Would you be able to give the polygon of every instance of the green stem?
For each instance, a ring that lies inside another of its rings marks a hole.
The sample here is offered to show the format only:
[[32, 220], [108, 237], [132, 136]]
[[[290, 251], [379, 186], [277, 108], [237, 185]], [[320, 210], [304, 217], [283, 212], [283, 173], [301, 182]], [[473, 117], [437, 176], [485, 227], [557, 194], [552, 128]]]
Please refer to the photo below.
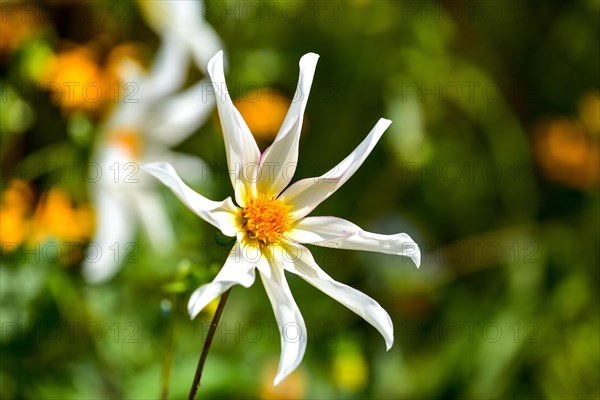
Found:
[[[166, 400], [168, 397], [168, 392], [170, 379], [170, 375], [173, 357], [174, 349], [175, 316], [173, 311], [171, 311], [170, 320], [169, 332], [168, 334], [167, 345], [163, 359], [162, 363], [161, 384], [161, 389], [160, 400]], [[177, 304], [177, 297], [175, 294], [172, 298], [172, 310], [176, 308]]]
[[212, 320], [202, 351], [198, 364], [188, 399], [189, 400], [194, 400], [199, 386], [205, 362], [214, 336], [223, 310], [229, 296], [231, 288], [222, 294], [218, 305]]

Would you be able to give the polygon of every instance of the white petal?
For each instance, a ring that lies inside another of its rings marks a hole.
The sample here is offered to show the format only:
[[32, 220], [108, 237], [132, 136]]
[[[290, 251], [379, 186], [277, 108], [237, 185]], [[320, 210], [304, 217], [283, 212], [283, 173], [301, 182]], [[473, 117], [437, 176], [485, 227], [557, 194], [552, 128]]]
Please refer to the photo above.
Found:
[[261, 158], [261, 165], [258, 173], [257, 192], [277, 196], [290, 182], [296, 169], [298, 157], [298, 145], [303, 122], [303, 118], [319, 56], [313, 53], [308, 53], [302, 57], [299, 63], [300, 73], [297, 88], [291, 105], [274, 142], [265, 152]]
[[249, 195], [255, 197], [256, 185], [256, 178], [260, 157], [260, 151], [247, 125], [239, 112], [233, 104], [229, 95], [225, 80], [223, 68], [223, 52], [219, 51], [209, 62], [208, 71], [213, 83], [218, 110], [223, 132], [229, 173], [235, 192], [235, 197], [238, 204], [243, 207]]
[[[122, 253], [127, 245], [133, 242], [136, 224], [135, 215], [130, 208], [130, 203], [123, 192], [106, 190], [104, 185], [98, 185], [92, 188], [92, 196], [94, 200], [96, 211], [96, 226], [94, 235], [87, 249], [82, 271], [84, 278], [91, 283], [102, 283], [112, 278], [121, 267], [124, 257]], [[116, 254], [115, 244], [120, 252]]]
[[148, 113], [144, 126], [148, 127], [144, 130], [149, 136], [170, 147], [175, 146], [184, 140], [206, 122], [214, 108], [214, 99], [212, 95], [212, 83], [204, 80], [182, 92], [161, 101], [153, 111]]
[[193, 292], [188, 303], [188, 312], [191, 318], [194, 318], [212, 301], [234, 285], [238, 284], [247, 288], [251, 286], [255, 279], [255, 271], [256, 263], [251, 262], [243, 254], [243, 246], [236, 242], [222, 268], [212, 282], [202, 286]]
[[270, 265], [263, 264], [258, 266], [260, 276], [274, 311], [281, 337], [281, 355], [277, 373], [274, 382], [275, 387], [286, 377], [296, 369], [302, 360], [305, 352], [307, 341], [307, 331], [303, 318], [297, 305], [292, 295], [285, 277], [280, 253], [279, 257], [270, 257]]
[[151, 174], [172, 190], [175, 195], [191, 210], [203, 219], [221, 230], [221, 232], [227, 236], [235, 236], [238, 230], [236, 220], [238, 210], [229, 197], [221, 202], [212, 201], [194, 191], [183, 182], [170, 164], [163, 162], [148, 164], [141, 167]]
[[223, 46], [219, 37], [213, 28], [209, 24], [204, 23], [196, 25], [193, 29], [190, 29], [188, 34], [184, 33], [185, 39], [187, 39], [188, 45], [191, 48], [192, 54], [196, 64], [201, 71], [206, 72], [206, 67], [211, 57], [219, 51]]
[[137, 93], [130, 92], [130, 101], [150, 98], [155, 99], [162, 97], [174, 92], [182, 86], [184, 82], [189, 59], [185, 44], [181, 41], [173, 31], [166, 31], [160, 35], [161, 37], [161, 46], [156, 55], [149, 74], [140, 83], [139, 87], [127, 89], [138, 89]]
[[182, 179], [188, 182], [196, 184], [206, 183], [211, 174], [210, 166], [202, 159], [194, 155], [181, 152], [168, 150], [161, 146], [156, 146], [156, 148], [151, 148], [147, 145], [148, 149], [145, 153], [145, 163], [162, 162], [166, 162], [172, 165]]
[[291, 215], [294, 219], [298, 219], [308, 215], [311, 211], [332, 194], [347, 181], [362, 164], [377, 143], [381, 136], [391, 123], [391, 121], [384, 119], [380, 119], [367, 137], [354, 151], [335, 167], [320, 177], [316, 178], [309, 178], [298, 181], [288, 188], [281, 194], [280, 199], [286, 203], [292, 206]]
[[[136, 103], [120, 101], [115, 106], [112, 112], [104, 124], [100, 128], [101, 135], [106, 138], [110, 135], [111, 131], [119, 129], [126, 129], [136, 131], [140, 131], [139, 134], [143, 135], [142, 128], [149, 112], [149, 106], [153, 103], [147, 99], [135, 98], [140, 100]], [[123, 82], [135, 83], [130, 80]]]
[[154, 250], [159, 253], [166, 254], [175, 247], [175, 234], [161, 198], [156, 190], [141, 189], [129, 192], [132, 197], [132, 202]]
[[378, 234], [365, 231], [351, 222], [337, 217], [306, 217], [298, 222], [291, 231], [285, 234], [286, 238], [292, 242], [313, 244], [326, 247], [355, 250], [360, 250], [407, 256], [419, 267], [421, 256], [419, 248], [409, 235], [402, 233], [387, 235]]
[[318, 266], [308, 249], [301, 245], [291, 245], [287, 247], [287, 255], [285, 258], [285, 269], [299, 276], [315, 287], [345, 306], [363, 318], [380, 332], [386, 343], [387, 351], [391, 348], [394, 340], [393, 333], [393, 325], [389, 314], [374, 300], [360, 291], [334, 280]]
[[159, 33], [170, 30], [182, 29], [189, 29], [194, 25], [201, 23], [202, 13], [202, 3], [194, 1], [183, 1], [158, 0], [150, 2], [142, 1], [137, 2], [147, 23], [155, 32]]
[[189, 47], [196, 62], [198, 67], [204, 72], [208, 61], [222, 46], [220, 39], [212, 27], [206, 23], [203, 14], [203, 6], [202, 2], [190, 1], [140, 1], [140, 6], [149, 25], [157, 32], [162, 32], [171, 31], [176, 32], [179, 37], [178, 39]]

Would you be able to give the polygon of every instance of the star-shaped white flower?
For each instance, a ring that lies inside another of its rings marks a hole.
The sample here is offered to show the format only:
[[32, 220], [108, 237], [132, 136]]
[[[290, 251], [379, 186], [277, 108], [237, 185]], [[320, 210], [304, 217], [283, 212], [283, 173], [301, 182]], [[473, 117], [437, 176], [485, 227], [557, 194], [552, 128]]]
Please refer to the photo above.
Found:
[[306, 217], [310, 212], [346, 182], [361, 165], [392, 121], [380, 119], [364, 141], [338, 165], [320, 177], [301, 180], [287, 187], [297, 162], [299, 139], [305, 109], [318, 58], [314, 53], [305, 54], [300, 61], [300, 76], [294, 100], [272, 145], [261, 154], [249, 129], [232, 102], [227, 91], [223, 69], [223, 54], [220, 52], [209, 61], [208, 69], [216, 94], [218, 110], [223, 130], [227, 158], [237, 206], [230, 197], [220, 202], [212, 201], [195, 192], [182, 181], [170, 164], [162, 162], [145, 165], [143, 168], [164, 183], [196, 214], [219, 229], [223, 234], [238, 238], [222, 269], [212, 282], [202, 286], [193, 293], [188, 304], [189, 313], [193, 319], [210, 302], [234, 285], [251, 286], [258, 271], [273, 308], [280, 330], [282, 351], [277, 375], [274, 382], [275, 386], [299, 365], [305, 352], [307, 336], [304, 320], [292, 296], [284, 274], [286, 270], [297, 275], [361, 316], [381, 333], [389, 350], [393, 343], [393, 326], [390, 316], [376, 301], [355, 289], [335, 281], [319, 267], [304, 244], [370, 251], [409, 256], [419, 267], [421, 253], [415, 242], [406, 234], [384, 235], [367, 232], [351, 222], [335, 217]]

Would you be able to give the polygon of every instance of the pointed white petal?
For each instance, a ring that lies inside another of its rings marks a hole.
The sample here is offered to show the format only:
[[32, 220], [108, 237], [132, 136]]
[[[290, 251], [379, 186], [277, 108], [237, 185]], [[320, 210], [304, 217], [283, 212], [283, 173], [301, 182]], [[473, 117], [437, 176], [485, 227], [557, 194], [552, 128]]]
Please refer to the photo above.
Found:
[[261, 158], [261, 163], [258, 175], [257, 189], [258, 193], [265, 193], [269, 195], [277, 196], [290, 182], [296, 169], [299, 140], [302, 128], [303, 118], [319, 56], [313, 53], [308, 53], [302, 57], [299, 63], [300, 73], [297, 88], [291, 105], [274, 142], [265, 152]]
[[209, 117], [214, 107], [214, 98], [208, 93], [212, 93], [212, 84], [206, 80], [203, 80], [186, 90], [160, 102], [155, 109], [148, 113], [147, 120], [143, 122], [146, 127], [145, 131], [148, 136], [170, 147], [176, 146], [203, 125]]
[[248, 196], [255, 196], [256, 178], [260, 157], [260, 151], [247, 125], [238, 111], [233, 104], [229, 95], [225, 79], [223, 67], [223, 52], [219, 51], [210, 61], [208, 65], [208, 71], [212, 81], [219, 115], [223, 132], [229, 172], [235, 192], [235, 197], [238, 204], [243, 207]]
[[191, 210], [203, 219], [221, 230], [221, 232], [227, 236], [235, 236], [238, 230], [236, 220], [238, 209], [233, 203], [230, 197], [220, 202], [210, 200], [191, 189], [182, 181], [170, 164], [164, 162], [145, 164], [142, 168], [151, 174], [172, 190], [175, 195]]
[[294, 219], [298, 219], [308, 215], [311, 211], [332, 194], [348, 180], [362, 164], [374, 147], [384, 132], [392, 122], [385, 119], [380, 119], [367, 137], [354, 151], [335, 167], [320, 177], [303, 179], [295, 183], [288, 188], [281, 194], [280, 199], [286, 203], [292, 206], [291, 215]]
[[334, 280], [318, 266], [308, 249], [301, 245], [291, 245], [287, 247], [287, 257], [284, 257], [285, 261], [285, 269], [299, 276], [315, 287], [345, 306], [363, 318], [380, 332], [386, 343], [387, 351], [391, 348], [394, 340], [393, 333], [393, 325], [389, 314], [374, 300], [360, 291]]
[[408, 234], [402, 233], [387, 235], [378, 234], [365, 231], [351, 222], [337, 217], [306, 217], [298, 222], [291, 231], [284, 234], [288, 240], [298, 243], [306, 243], [333, 248], [368, 251], [407, 256], [419, 267], [421, 256], [419, 247]]
[[188, 303], [188, 313], [193, 320], [205, 307], [217, 297], [234, 285], [238, 284], [247, 288], [251, 286], [255, 279], [255, 271], [256, 263], [251, 261], [243, 255], [243, 246], [236, 242], [222, 268], [213, 281], [202, 286], [193, 292]]
[[260, 276], [274, 311], [281, 337], [281, 355], [277, 374], [274, 381], [275, 387], [286, 377], [298, 367], [304, 355], [307, 342], [307, 332], [304, 320], [296, 303], [292, 295], [285, 277], [280, 253], [279, 256], [270, 257], [269, 265], [262, 264], [258, 266]]
[[106, 190], [105, 185], [99, 185], [92, 188], [92, 194], [96, 210], [96, 226], [95, 233], [87, 249], [82, 271], [84, 278], [91, 283], [102, 283], [112, 278], [121, 267], [124, 257], [112, 250], [116, 244], [122, 253], [125, 246], [133, 241], [136, 224], [135, 215], [129, 207], [129, 202], [124, 193], [116, 191]]

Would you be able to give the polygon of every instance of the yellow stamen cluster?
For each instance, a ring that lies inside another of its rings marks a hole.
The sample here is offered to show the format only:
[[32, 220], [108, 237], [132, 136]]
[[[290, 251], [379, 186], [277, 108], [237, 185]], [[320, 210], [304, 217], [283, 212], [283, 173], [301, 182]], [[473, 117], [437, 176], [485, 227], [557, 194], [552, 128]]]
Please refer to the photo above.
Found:
[[250, 239], [266, 245], [275, 243], [279, 241], [284, 233], [289, 229], [291, 220], [289, 216], [289, 212], [290, 206], [286, 205], [281, 201], [272, 197], [260, 196], [249, 201], [247, 205], [241, 211], [241, 216], [243, 228]]

